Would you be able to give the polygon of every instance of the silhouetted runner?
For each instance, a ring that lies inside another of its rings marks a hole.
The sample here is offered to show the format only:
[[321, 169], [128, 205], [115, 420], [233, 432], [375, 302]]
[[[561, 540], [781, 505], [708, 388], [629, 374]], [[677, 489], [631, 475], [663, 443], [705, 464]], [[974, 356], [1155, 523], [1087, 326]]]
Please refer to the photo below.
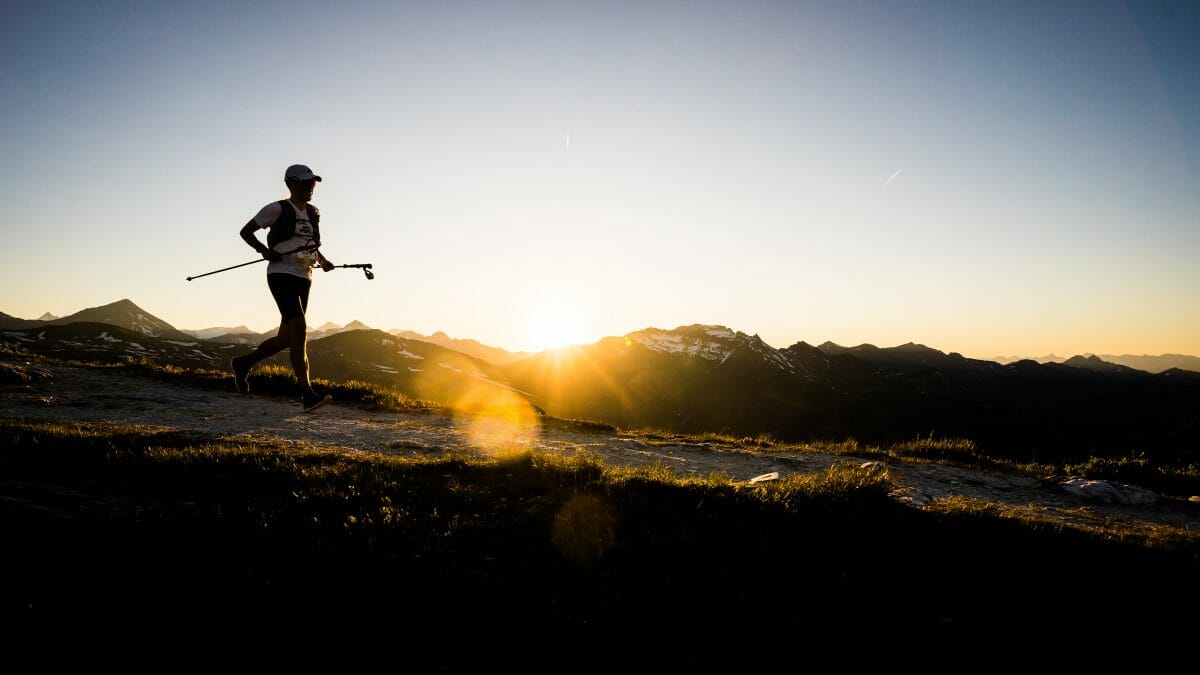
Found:
[[[306, 165], [294, 164], [285, 169], [284, 181], [291, 195], [288, 199], [269, 203], [241, 228], [240, 237], [268, 260], [267, 283], [282, 316], [277, 334], [261, 343], [253, 353], [230, 359], [238, 393], [249, 393], [248, 375], [251, 369], [259, 362], [285, 349], [290, 349], [290, 359], [300, 390], [301, 403], [305, 413], [333, 401], [330, 395], [318, 395], [311, 386], [306, 346], [307, 334], [306, 314], [312, 279], [312, 267], [319, 264], [326, 273], [335, 267], [320, 251], [319, 209], [310, 202], [317, 182], [323, 180]], [[256, 234], [259, 229], [269, 229], [267, 245], [263, 245]]]

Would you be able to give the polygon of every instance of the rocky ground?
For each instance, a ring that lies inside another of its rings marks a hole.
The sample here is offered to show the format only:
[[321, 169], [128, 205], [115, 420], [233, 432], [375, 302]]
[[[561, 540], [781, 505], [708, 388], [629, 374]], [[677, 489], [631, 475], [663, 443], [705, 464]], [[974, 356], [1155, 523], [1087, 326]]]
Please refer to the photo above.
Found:
[[[717, 443], [660, 442], [608, 432], [511, 422], [499, 419], [457, 418], [443, 415], [370, 411], [356, 406], [334, 404], [305, 414], [295, 400], [276, 396], [227, 393], [140, 375], [123, 370], [8, 361], [0, 377], [0, 416], [15, 418], [87, 422], [103, 421], [188, 432], [200, 438], [234, 443], [264, 441], [348, 452], [431, 456], [451, 452], [483, 455], [507, 448], [529, 448], [568, 455], [587, 453], [611, 465], [636, 467], [665, 466], [680, 475], [722, 474], [735, 481], [762, 481], [791, 474], [822, 471], [837, 463], [867, 464], [871, 459], [803, 452], [756, 451]], [[1136, 487], [1068, 477], [1042, 479], [965, 469], [923, 462], [870, 463], [871, 467], [888, 473], [895, 486], [892, 496], [917, 508], [936, 509], [950, 500], [966, 498], [993, 504], [1007, 512], [1023, 512], [1070, 526], [1103, 527], [1129, 533], [1147, 534], [1164, 529], [1200, 531], [1200, 502], [1161, 496]], [[0, 481], [0, 496], [30, 500], [28, 487]]]

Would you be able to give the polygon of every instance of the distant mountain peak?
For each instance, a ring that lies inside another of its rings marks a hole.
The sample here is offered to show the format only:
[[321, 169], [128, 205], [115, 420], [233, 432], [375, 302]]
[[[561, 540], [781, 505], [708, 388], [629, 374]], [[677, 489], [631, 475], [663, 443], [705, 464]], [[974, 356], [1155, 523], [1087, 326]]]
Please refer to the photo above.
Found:
[[309, 340], [315, 340], [322, 339], [329, 336], [346, 332], [360, 330], [375, 330], [358, 320], [354, 320], [344, 326], [340, 326], [333, 322], [327, 322], [316, 328], [311, 328], [308, 330]]
[[493, 364], [506, 364], [534, 355], [527, 352], [510, 352], [500, 348], [488, 346], [472, 339], [458, 339], [450, 338], [444, 331], [437, 331], [428, 336], [415, 331], [394, 329], [388, 332], [390, 335], [432, 343]]
[[184, 338], [191, 337], [137, 305], [127, 297], [112, 303], [82, 310], [71, 315], [54, 320], [48, 324], [65, 324], [83, 322], [105, 323], [122, 327], [147, 336], [165, 338]]
[[209, 327], [201, 329], [179, 329], [184, 333], [200, 339], [210, 340], [224, 336], [236, 335], [257, 334], [246, 325], [240, 325], [235, 327]]
[[[1086, 353], [1082, 356], [1096, 356], [1106, 363], [1124, 366], [1150, 373], [1158, 373], [1174, 368], [1200, 372], [1200, 357], [1183, 354], [1162, 354], [1158, 355], [1146, 354], [1135, 355], [1131, 354], [1118, 355], [1114, 354], [1096, 354]], [[1025, 357], [1019, 356], [997, 357], [993, 360], [1002, 363], [1009, 363], [1024, 359], [1031, 359], [1041, 363], [1063, 363], [1067, 360], [1052, 353], [1041, 357]]]
[[709, 335], [716, 338], [729, 339], [736, 337], [737, 333], [728, 327], [720, 325], [698, 325], [698, 327], [704, 330]]
[[792, 370], [793, 366], [779, 350], [767, 344], [757, 335], [748, 335], [720, 325], [693, 324], [669, 330], [649, 328], [631, 333], [615, 343], [636, 343], [651, 351], [667, 354], [677, 354], [714, 361], [720, 366], [736, 351], [740, 349], [759, 354], [764, 359], [780, 369]]
[[1063, 361], [1061, 365], [1095, 371], [1113, 373], [1130, 373], [1145, 372], [1128, 366], [1107, 361], [1094, 354], [1085, 355], [1077, 355]]
[[[948, 354], [939, 350], [920, 343], [910, 342], [891, 348], [892, 352], [899, 352], [911, 355], [919, 355], [930, 358], [934, 358], [947, 356]], [[952, 353], [948, 356], [956, 356], [961, 357], [961, 355], [956, 353]]]
[[95, 309], [100, 310], [104, 309], [121, 310], [133, 310], [144, 311], [138, 305], [128, 298], [124, 298], [117, 301], [104, 305], [99, 306], [91, 309]]
[[723, 325], [697, 324], [680, 325], [673, 329], [663, 329], [655, 327], [646, 328], [631, 334], [656, 333], [665, 333], [692, 336], [706, 336], [719, 339], [734, 339], [739, 333]]
[[54, 315], [50, 312], [46, 312], [36, 320], [43, 321], [52, 321], [61, 318], [61, 317]]
[[826, 341], [817, 347], [822, 352], [829, 355], [834, 355], [847, 353], [872, 352], [879, 351], [878, 347], [869, 343], [864, 343], [853, 347], [849, 347], [837, 344], [830, 341]]

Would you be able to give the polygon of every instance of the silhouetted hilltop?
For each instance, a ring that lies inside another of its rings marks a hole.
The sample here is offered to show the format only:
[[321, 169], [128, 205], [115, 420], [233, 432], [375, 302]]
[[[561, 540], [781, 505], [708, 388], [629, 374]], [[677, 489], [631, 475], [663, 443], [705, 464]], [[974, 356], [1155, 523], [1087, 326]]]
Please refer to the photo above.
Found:
[[34, 327], [46, 324], [46, 322], [39, 320], [30, 320], [14, 317], [0, 311], [0, 329], [20, 329]]
[[1077, 355], [1064, 360], [1061, 365], [1069, 367], [1082, 368], [1099, 372], [1128, 374], [1145, 372], [1140, 370], [1121, 365], [1108, 362], [1095, 355], [1084, 356]]
[[7, 315], [0, 316], [0, 328], [31, 328], [50, 325], [62, 325], [80, 322], [103, 323], [121, 327], [143, 335], [155, 338], [189, 340], [194, 338], [179, 330], [138, 306], [129, 299], [123, 299], [100, 307], [88, 308], [67, 316], [47, 321], [39, 320], [35, 321], [16, 319]]
[[69, 323], [50, 323], [31, 328], [7, 330], [0, 334], [0, 341], [16, 348], [60, 358], [102, 362], [126, 359], [149, 358], [161, 363], [190, 368], [217, 369], [226, 367], [233, 346], [186, 337], [182, 340], [158, 338], [110, 323], [87, 321], [76, 321]]

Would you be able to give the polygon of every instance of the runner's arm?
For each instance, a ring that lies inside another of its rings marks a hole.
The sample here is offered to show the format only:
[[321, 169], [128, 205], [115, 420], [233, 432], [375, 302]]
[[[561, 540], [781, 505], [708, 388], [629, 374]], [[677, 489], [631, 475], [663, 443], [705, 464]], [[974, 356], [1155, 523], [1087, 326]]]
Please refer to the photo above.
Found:
[[334, 268], [334, 264], [330, 261], [323, 255], [319, 249], [316, 252], [316, 254], [318, 263], [323, 270], [327, 272]]
[[270, 261], [277, 261], [282, 259], [282, 255], [266, 246], [257, 238], [256, 233], [260, 229], [255, 219], [252, 218], [241, 228], [240, 233], [241, 238], [264, 258]]

